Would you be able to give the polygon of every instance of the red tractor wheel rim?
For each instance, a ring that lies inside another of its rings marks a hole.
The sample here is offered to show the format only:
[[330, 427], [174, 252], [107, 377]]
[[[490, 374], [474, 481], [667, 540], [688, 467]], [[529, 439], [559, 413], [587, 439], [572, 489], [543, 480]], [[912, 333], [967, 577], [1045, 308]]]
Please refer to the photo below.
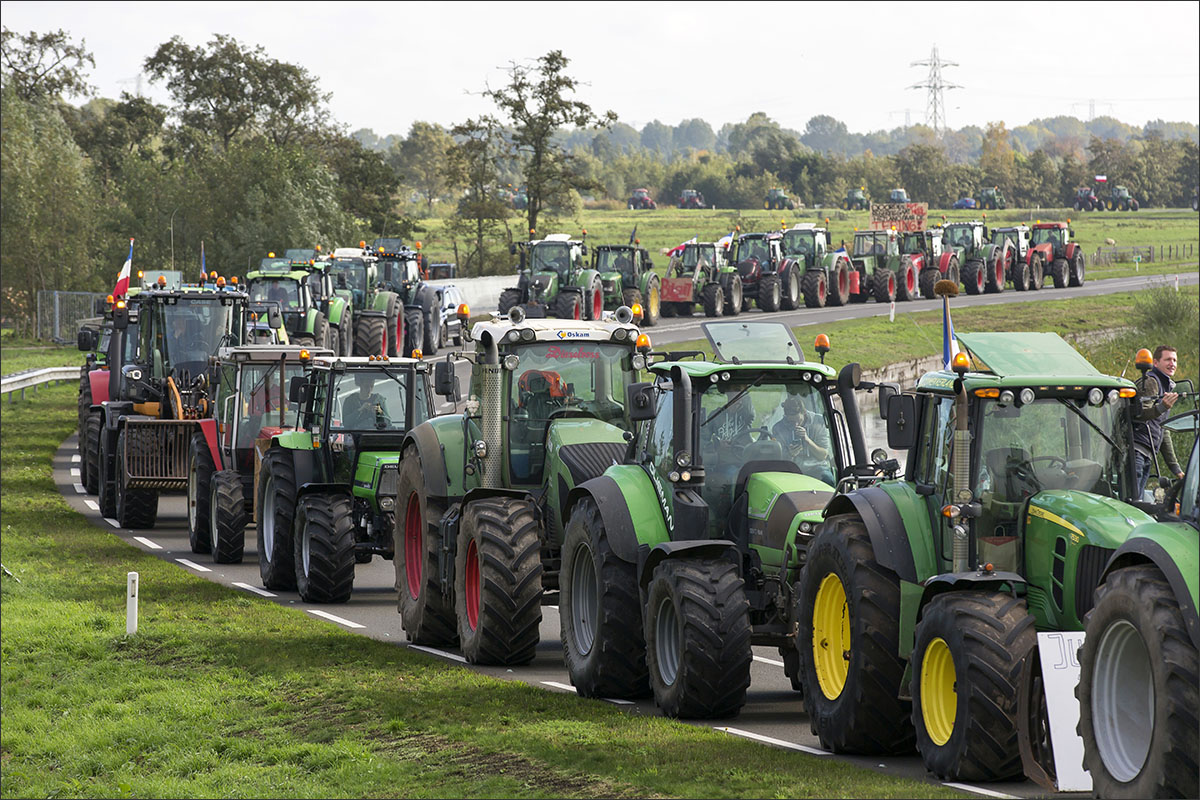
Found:
[[404, 319], [402, 315], [397, 317], [395, 333], [394, 338], [396, 355], [401, 356], [403, 355], [403, 329]]
[[822, 274], [818, 279], [817, 295], [821, 304], [825, 303], [827, 292], [827, 286], [825, 278]]
[[577, 299], [573, 305], [573, 318], [576, 320], [580, 320], [582, 315], [581, 314], [581, 304]]
[[839, 297], [844, 297], [848, 294], [849, 286], [849, 272], [843, 269], [838, 269], [838, 291]]
[[603, 312], [603, 300], [602, 291], [598, 289], [593, 294], [593, 301], [592, 318], [598, 320], [602, 318]]
[[405, 520], [405, 568], [408, 590], [413, 599], [419, 598], [422, 582], [422, 563], [424, 551], [423, 542], [423, 524], [418, 496], [415, 492], [410, 495], [408, 503]]
[[906, 291], [911, 294], [914, 291], [916, 283], [916, 270], [910, 265], [906, 270]]
[[976, 279], [977, 287], [981, 292], [984, 287], [985, 283], [985, 272], [981, 269], [976, 269]]
[[480, 597], [480, 558], [475, 540], [471, 540], [468, 545], [465, 568], [465, 598], [468, 623], [472, 631], [477, 629], [479, 619]]
[[995, 266], [995, 277], [997, 287], [1002, 287], [1004, 283], [1004, 262], [1003, 258], [998, 257]]
[[894, 297], [896, 289], [896, 279], [894, 273], [889, 273], [888, 278], [888, 291], [889, 297]]

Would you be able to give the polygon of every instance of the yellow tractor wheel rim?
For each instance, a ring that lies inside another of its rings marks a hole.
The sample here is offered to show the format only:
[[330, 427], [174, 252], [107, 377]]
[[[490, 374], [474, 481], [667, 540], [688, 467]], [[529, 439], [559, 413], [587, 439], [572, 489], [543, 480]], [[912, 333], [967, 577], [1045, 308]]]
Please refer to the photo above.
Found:
[[655, 318], [659, 315], [660, 307], [660, 295], [657, 287], [651, 287], [649, 290], [649, 299], [648, 304], [650, 315]]
[[921, 712], [926, 730], [933, 742], [939, 746], [946, 745], [953, 733], [957, 709], [956, 672], [951, 651], [945, 640], [939, 637], [932, 640], [926, 648], [921, 665], [920, 689], [921, 693]]
[[820, 689], [827, 699], [833, 700], [840, 696], [847, 682], [851, 644], [849, 616], [845, 590], [837, 574], [829, 573], [822, 579], [814, 602], [812, 646], [814, 666]]

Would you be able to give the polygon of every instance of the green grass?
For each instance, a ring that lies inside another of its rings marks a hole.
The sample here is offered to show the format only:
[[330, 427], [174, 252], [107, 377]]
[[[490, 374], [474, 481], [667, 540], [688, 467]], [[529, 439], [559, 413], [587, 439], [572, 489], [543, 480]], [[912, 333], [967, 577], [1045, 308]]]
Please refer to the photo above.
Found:
[[[962, 797], [934, 784], [896, 779], [839, 761], [778, 750], [695, 726], [626, 713], [608, 704], [492, 678], [400, 647], [350, 634], [300, 612], [201, 579], [123, 542], [70, 510], [51, 483], [50, 458], [75, 425], [75, 388], [59, 385], [32, 401], [4, 404], [0, 441], [3, 564], [15, 575], [2, 577], [0, 792], [1, 797], [573, 797], [620, 796], [743, 797]], [[124, 589], [128, 570], [141, 574], [140, 631], [133, 638], [124, 635]]]
[[0, 374], [6, 375], [34, 368], [57, 366], [74, 366], [83, 364], [83, 355], [75, 346], [63, 346], [25, 339], [16, 339], [6, 336], [0, 349]]

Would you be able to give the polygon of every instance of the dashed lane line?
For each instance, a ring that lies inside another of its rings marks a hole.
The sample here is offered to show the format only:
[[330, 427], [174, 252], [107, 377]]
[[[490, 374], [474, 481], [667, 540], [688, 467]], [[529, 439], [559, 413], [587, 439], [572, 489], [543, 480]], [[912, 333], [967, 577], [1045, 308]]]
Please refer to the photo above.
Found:
[[761, 742], [783, 748], [795, 750], [814, 755], [824, 756], [831, 755], [830, 752], [815, 748], [735, 728], [719, 726], [714, 726], [715, 730]]
[[357, 623], [317, 609], [304, 609], [309, 613], [347, 627], [353, 629], [361, 629], [365, 627], [364, 625]]
[[147, 538], [139, 536], [135, 536], [132, 538], [152, 550], [159, 550], [163, 549], [160, 545]]
[[263, 589], [241, 582], [235, 582], [231, 585], [264, 597], [276, 597], [277, 595]]
[[174, 559], [179, 563], [198, 572], [211, 572], [211, 569], [195, 563], [187, 559]]
[[85, 499], [84, 502], [85, 505], [94, 511], [99, 511], [99, 506], [97, 502], [90, 499]]

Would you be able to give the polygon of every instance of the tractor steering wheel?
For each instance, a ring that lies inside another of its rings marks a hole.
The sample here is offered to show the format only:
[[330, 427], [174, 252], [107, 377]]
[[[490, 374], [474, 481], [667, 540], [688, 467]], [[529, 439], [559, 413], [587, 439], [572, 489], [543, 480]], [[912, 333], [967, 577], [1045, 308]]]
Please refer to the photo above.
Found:
[[770, 430], [765, 426], [759, 426], [761, 427], [750, 428], [747, 432], [751, 434], [756, 433], [760, 434], [756, 438], [752, 438], [752, 442], [765, 441], [774, 441], [777, 439]]
[[1034, 464], [1040, 461], [1047, 461], [1061, 465], [1064, 472], [1067, 470], [1067, 465], [1066, 460], [1061, 457], [1054, 455], [1032, 457], [1013, 464], [1012, 469], [1014, 475], [1022, 481], [1028, 484], [1035, 485], [1040, 485], [1036, 478]]

